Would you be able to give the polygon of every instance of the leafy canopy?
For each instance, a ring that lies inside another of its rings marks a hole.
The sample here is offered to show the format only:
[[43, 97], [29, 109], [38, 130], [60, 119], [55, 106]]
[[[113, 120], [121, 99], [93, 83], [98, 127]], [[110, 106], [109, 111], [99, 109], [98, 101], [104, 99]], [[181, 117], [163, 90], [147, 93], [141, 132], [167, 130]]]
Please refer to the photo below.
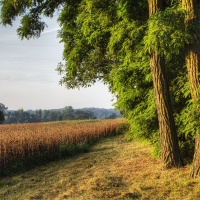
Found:
[[153, 141], [158, 141], [158, 126], [149, 61], [149, 54], [151, 50], [157, 50], [165, 54], [167, 71], [170, 82], [170, 90], [172, 98], [175, 119], [178, 126], [179, 137], [185, 137], [190, 138], [193, 134], [190, 127], [194, 120], [190, 117], [186, 117], [190, 108], [189, 97], [189, 91], [184, 60], [184, 45], [193, 41], [193, 36], [184, 22], [185, 12], [179, 8], [179, 1], [164, 1], [165, 5], [164, 11], [160, 11], [149, 19], [148, 1], [144, 0], [137, 1], [129, 0], [0, 0], [1, 10], [0, 18], [3, 25], [11, 25], [17, 17], [21, 17], [21, 24], [17, 31], [21, 39], [38, 38], [46, 26], [42, 16], [53, 18], [54, 12], [58, 13], [58, 21], [60, 28], [58, 35], [60, 42], [64, 43], [64, 48], [63, 55], [64, 63], [59, 63], [57, 69], [61, 76], [60, 83], [66, 86], [67, 88], [84, 87], [90, 86], [98, 80], [101, 80], [109, 85], [110, 89], [117, 97], [117, 101], [115, 105], [128, 118], [131, 123], [131, 128], [133, 133], [144, 137], [149, 138]]
[[165, 54], [165, 56], [179, 55], [181, 50], [184, 49], [185, 44], [190, 43], [192, 39], [188, 29], [185, 25], [184, 18], [185, 20], [185, 11], [179, 8], [169, 7], [171, 8], [167, 8], [163, 11], [158, 12], [151, 17], [148, 21], [148, 29], [145, 36], [144, 40], [146, 50], [149, 52], [152, 50], [156, 50]]

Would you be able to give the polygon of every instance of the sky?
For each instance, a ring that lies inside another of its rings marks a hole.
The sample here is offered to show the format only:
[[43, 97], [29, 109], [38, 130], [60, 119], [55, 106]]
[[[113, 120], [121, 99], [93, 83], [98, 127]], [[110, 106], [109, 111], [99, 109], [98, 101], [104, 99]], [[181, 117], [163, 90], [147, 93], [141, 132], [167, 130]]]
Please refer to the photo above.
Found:
[[0, 103], [3, 103], [10, 110], [15, 110], [23, 108], [24, 110], [33, 109], [31, 110], [40, 109], [51, 109], [62, 108], [66, 106], [71, 106], [74, 108], [95, 107], [100, 108], [113, 108], [113, 96], [109, 91], [107, 86], [99, 82], [89, 88], [84, 88], [72, 90], [68, 90], [63, 86], [59, 85], [60, 76], [55, 70], [58, 63], [63, 61], [62, 56], [63, 48], [63, 44], [59, 42], [59, 38], [57, 38], [57, 32], [59, 27], [55, 19], [46, 19], [45, 21], [48, 26], [44, 31], [39, 39], [21, 40], [17, 35], [16, 29], [19, 25], [19, 20], [15, 21], [12, 27], [10, 26], [4, 27], [0, 25], [0, 99]]

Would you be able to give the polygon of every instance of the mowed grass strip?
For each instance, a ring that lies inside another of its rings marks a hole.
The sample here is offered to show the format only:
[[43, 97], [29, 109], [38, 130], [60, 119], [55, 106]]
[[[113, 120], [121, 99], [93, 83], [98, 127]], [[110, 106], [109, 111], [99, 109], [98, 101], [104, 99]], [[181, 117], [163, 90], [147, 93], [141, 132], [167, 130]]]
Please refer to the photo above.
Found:
[[161, 166], [159, 158], [152, 158], [150, 153], [152, 150], [151, 146], [138, 140], [128, 141], [122, 136], [116, 136], [114, 137], [105, 139], [92, 147], [89, 152], [77, 155], [74, 157], [47, 164], [31, 171], [13, 176], [0, 179], [0, 199], [16, 199], [27, 200], [31, 199], [60, 200], [66, 199], [73, 200], [83, 200], [87, 199], [96, 200], [104, 200], [108, 199], [117, 200], [140, 199], [145, 200], [149, 199], [162, 200], [168, 199], [169, 200], [196, 200], [200, 199], [200, 178], [193, 179], [189, 177], [189, 172], [190, 166], [177, 169], [164, 170]]

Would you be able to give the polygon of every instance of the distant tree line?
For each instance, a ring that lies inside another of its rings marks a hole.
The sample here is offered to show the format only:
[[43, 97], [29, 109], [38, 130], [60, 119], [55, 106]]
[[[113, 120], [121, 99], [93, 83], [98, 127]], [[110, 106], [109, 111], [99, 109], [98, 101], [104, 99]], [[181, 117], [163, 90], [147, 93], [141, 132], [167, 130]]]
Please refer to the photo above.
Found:
[[1, 103], [0, 104], [0, 124], [1, 124], [4, 122], [5, 118], [5, 113], [7, 109], [7, 107], [5, 107], [5, 105]]
[[26, 123], [47, 122], [51, 121], [72, 120], [93, 119], [101, 118], [112, 119], [119, 117], [121, 115], [116, 110], [112, 109], [91, 108], [75, 109], [74, 110], [72, 106], [67, 106], [62, 109], [43, 110], [41, 109], [24, 111], [23, 109], [19, 109], [15, 111], [7, 111], [7, 108], [3, 105], [5, 104], [0, 104], [0, 122], [3, 123], [7, 124], [20, 123]]

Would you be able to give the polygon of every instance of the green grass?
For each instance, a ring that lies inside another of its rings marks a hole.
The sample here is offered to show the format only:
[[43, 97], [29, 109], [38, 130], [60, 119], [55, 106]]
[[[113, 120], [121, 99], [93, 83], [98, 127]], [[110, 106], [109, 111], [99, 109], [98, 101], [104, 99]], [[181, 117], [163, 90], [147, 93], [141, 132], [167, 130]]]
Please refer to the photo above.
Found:
[[26, 172], [6, 177], [0, 179], [0, 199], [5, 199], [12, 200], [19, 199], [23, 200], [27, 199], [64, 200], [62, 199], [79, 200], [83, 200], [87, 199], [96, 200], [104, 200], [108, 199], [117, 200], [140, 199], [145, 200], [149, 199], [166, 200], [164, 199], [173, 200], [196, 200], [200, 199], [200, 178], [193, 179], [189, 177], [190, 165], [183, 168], [166, 170], [162, 168], [158, 158], [152, 158], [150, 153], [153, 148], [147, 143], [142, 143], [138, 140], [128, 141], [121, 135], [104, 139], [96, 144], [86, 153], [79, 154], [72, 157], [54, 162], [36, 168]]

